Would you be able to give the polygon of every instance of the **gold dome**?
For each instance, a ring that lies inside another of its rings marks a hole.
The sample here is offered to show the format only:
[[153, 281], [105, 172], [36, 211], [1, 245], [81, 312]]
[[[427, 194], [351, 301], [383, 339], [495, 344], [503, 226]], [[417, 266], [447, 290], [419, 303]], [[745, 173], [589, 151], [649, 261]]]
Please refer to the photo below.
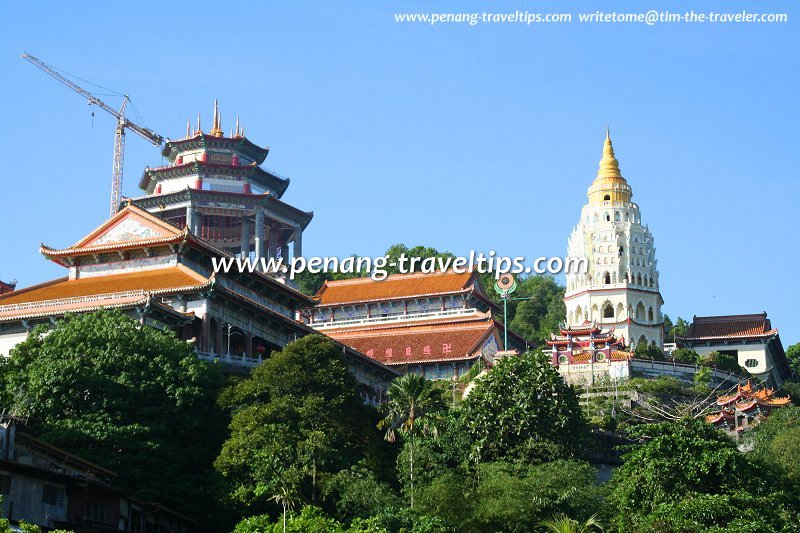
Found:
[[632, 197], [632, 191], [626, 180], [622, 176], [619, 167], [619, 163], [615, 156], [609, 130], [607, 129], [604, 143], [602, 159], [600, 161], [597, 176], [588, 191], [589, 203], [595, 205], [601, 205], [605, 202], [630, 202]]

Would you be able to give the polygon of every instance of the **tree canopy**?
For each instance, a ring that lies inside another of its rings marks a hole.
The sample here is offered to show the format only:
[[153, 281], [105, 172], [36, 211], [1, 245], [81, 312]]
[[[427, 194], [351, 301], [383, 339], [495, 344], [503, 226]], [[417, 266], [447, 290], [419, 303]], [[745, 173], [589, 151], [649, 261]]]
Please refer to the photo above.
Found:
[[197, 359], [188, 344], [178, 339], [173, 333], [144, 326], [118, 312], [100, 311], [94, 313], [71, 316], [57, 322], [54, 329], [35, 328], [27, 340], [19, 344], [2, 364], [2, 402], [16, 413], [30, 415], [40, 432], [40, 438], [119, 473], [119, 486], [145, 499], [157, 501], [198, 517], [204, 516], [210, 497], [212, 464], [224, 431], [222, 413], [216, 408], [215, 397], [223, 382], [221, 374], [215, 366]]

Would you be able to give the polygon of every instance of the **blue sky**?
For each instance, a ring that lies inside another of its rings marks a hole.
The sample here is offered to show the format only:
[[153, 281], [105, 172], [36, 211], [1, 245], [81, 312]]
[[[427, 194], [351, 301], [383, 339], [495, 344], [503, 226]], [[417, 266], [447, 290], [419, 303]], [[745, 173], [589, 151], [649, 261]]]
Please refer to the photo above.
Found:
[[[786, 346], [800, 340], [797, 305], [800, 296], [798, 220], [800, 10], [789, 2], [682, 2], [414, 2], [410, 1], [330, 2], [268, 2], [6, 3], [0, 27], [2, 185], [0, 279], [18, 278], [21, 287], [60, 276], [65, 272], [38, 255], [39, 243], [62, 247], [72, 244], [107, 217], [114, 121], [97, 109], [94, 120], [82, 99], [18, 57], [23, 51], [97, 84], [129, 94], [144, 123], [166, 137], [182, 137], [187, 118], [201, 112], [207, 129], [214, 98], [219, 98], [226, 132], [238, 113], [251, 141], [272, 147], [265, 166], [293, 179], [284, 200], [316, 214], [303, 239], [306, 255], [381, 254], [391, 243], [424, 244], [464, 255], [471, 249], [526, 256], [562, 255], [600, 160], [605, 124], [610, 124], [618, 160], [656, 242], [665, 312], [671, 317], [768, 311]], [[394, 12], [449, 11], [511, 12], [517, 10], [568, 12], [667, 10], [788, 12], [787, 24], [669, 25], [606, 24], [518, 25], [411, 25], [394, 23]], [[161, 164], [160, 152], [133, 134], [128, 135], [123, 194], [135, 197], [143, 167]]]

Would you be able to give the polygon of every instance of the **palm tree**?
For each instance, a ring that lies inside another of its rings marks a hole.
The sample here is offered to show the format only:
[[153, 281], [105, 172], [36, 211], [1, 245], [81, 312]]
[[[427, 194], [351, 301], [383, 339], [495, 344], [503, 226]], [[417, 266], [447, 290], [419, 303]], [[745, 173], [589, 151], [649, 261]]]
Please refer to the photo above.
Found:
[[438, 436], [436, 413], [442, 410], [444, 406], [441, 392], [433, 388], [432, 383], [421, 376], [413, 374], [406, 374], [394, 380], [387, 391], [389, 402], [383, 406], [382, 411], [384, 417], [378, 424], [378, 429], [386, 429], [385, 439], [390, 442], [395, 442], [398, 433], [409, 441], [410, 493], [411, 509], [414, 505], [414, 441], [416, 436], [432, 436], [435, 440]]
[[539, 526], [552, 533], [585, 533], [594, 530], [604, 531], [595, 515], [593, 515], [583, 523], [581, 523], [563, 514], [556, 514], [546, 520], [539, 523]]
[[293, 509], [299, 501], [296, 491], [295, 485], [292, 481], [290, 476], [283, 476], [275, 488], [275, 492], [269, 499], [281, 505], [283, 512], [283, 532], [286, 533], [287, 522], [286, 524], [288, 510]]

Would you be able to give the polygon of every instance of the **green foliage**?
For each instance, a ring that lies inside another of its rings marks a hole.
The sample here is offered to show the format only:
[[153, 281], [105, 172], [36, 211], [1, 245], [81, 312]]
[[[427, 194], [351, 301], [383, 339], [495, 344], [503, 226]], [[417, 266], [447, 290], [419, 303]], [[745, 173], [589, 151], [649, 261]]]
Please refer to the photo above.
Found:
[[703, 366], [698, 369], [693, 378], [695, 385], [700, 386], [704, 386], [706, 387], [710, 384], [712, 376], [711, 373], [711, 369], [706, 366]]
[[442, 518], [435, 516], [421, 515], [405, 508], [387, 508], [378, 514], [366, 519], [355, 519], [346, 533], [455, 533], [455, 529], [448, 525]]
[[700, 365], [712, 368], [726, 372], [737, 374], [741, 374], [743, 370], [738, 363], [737, 359], [732, 355], [719, 352], [711, 352], [700, 357]]
[[670, 376], [659, 376], [655, 378], [636, 378], [630, 379], [627, 383], [627, 387], [640, 392], [657, 395], [677, 395], [686, 394], [686, 387], [680, 379]]
[[570, 461], [558, 460], [553, 462], [536, 465], [502, 463], [484, 463], [479, 465], [473, 479], [467, 472], [451, 470], [427, 483], [419, 492], [419, 508], [424, 514], [441, 516], [462, 531], [481, 532], [510, 531], [530, 531], [537, 522], [555, 513], [563, 513], [587, 519], [600, 506], [601, 500], [595, 470], [589, 464]]
[[723, 495], [746, 490], [755, 497], [768, 496], [772, 483], [765, 469], [748, 460], [723, 433], [697, 420], [687, 420], [682, 422], [642, 425], [631, 430], [631, 436], [643, 439], [644, 443], [633, 446], [625, 456], [625, 463], [614, 472], [610, 484], [610, 504], [617, 514], [614, 518], [616, 526], [624, 530], [645, 530], [644, 523], [665, 504], [673, 504], [694, 495]]
[[800, 379], [800, 343], [796, 343], [788, 347], [785, 352], [789, 364], [795, 379]]
[[346, 470], [341, 471], [327, 479], [324, 484], [324, 495], [332, 497], [335, 502], [337, 518], [345, 522], [355, 518], [367, 518], [380, 513], [384, 509], [402, 506], [399, 498], [386, 483], [380, 482], [373, 473], [361, 463]]
[[341, 523], [326, 515], [320, 508], [313, 506], [304, 506], [299, 513], [293, 513], [287, 516], [285, 530], [282, 519], [274, 521], [267, 515], [261, 515], [247, 518], [238, 523], [232, 533], [281, 533], [285, 532], [290, 533], [344, 533], [345, 529]]
[[682, 318], [678, 317], [677, 321], [673, 324], [669, 316], [665, 314], [664, 317], [664, 336], [665, 342], [671, 342], [679, 337], [685, 336], [688, 330], [690, 324]]
[[118, 486], [148, 500], [159, 501], [194, 516], [203, 517], [211, 507], [212, 463], [224, 434], [224, 416], [215, 406], [215, 395], [224, 382], [217, 368], [196, 358], [188, 345], [173, 334], [144, 326], [118, 312], [102, 311], [64, 318], [51, 331], [37, 326], [25, 342], [19, 344], [2, 366], [2, 401], [18, 413], [27, 413], [39, 422], [40, 438], [119, 473]]
[[675, 362], [687, 364], [696, 364], [699, 360], [699, 354], [692, 349], [684, 348], [680, 348], [672, 352], [672, 357]]
[[462, 403], [459, 430], [469, 442], [468, 459], [473, 463], [506, 459], [544, 460], [575, 455], [579, 443], [585, 434], [586, 427], [575, 391], [566, 384], [546, 354], [538, 351], [501, 359], [488, 374], [479, 380], [469, 395]]
[[765, 463], [774, 467], [784, 475], [791, 483], [800, 484], [800, 407], [790, 405], [773, 411], [768, 418], [759, 424], [754, 434], [754, 455]]
[[595, 515], [592, 516], [582, 523], [578, 521], [570, 518], [566, 515], [562, 514], [556, 514], [538, 524], [547, 531], [553, 533], [585, 533], [594, 530], [602, 531], [603, 529], [600, 524]]
[[386, 430], [385, 437], [388, 442], [395, 442], [397, 433], [408, 441], [409, 473], [409, 492], [411, 507], [414, 507], [414, 440], [420, 437], [438, 437], [438, 420], [446, 405], [440, 389], [434, 387], [433, 383], [420, 376], [413, 374], [405, 374], [392, 382], [387, 392], [389, 400], [382, 408], [383, 417], [378, 424], [378, 428]]
[[282, 504], [299, 499], [315, 501], [317, 497], [317, 477], [347, 468], [363, 458], [370, 446], [370, 440], [380, 440], [374, 429], [375, 412], [361, 402], [355, 380], [347, 368], [338, 346], [329, 339], [320, 335], [309, 335], [290, 344], [254, 370], [250, 378], [237, 383], [224, 396], [224, 402], [233, 413], [229, 437], [214, 465], [229, 484], [231, 497], [240, 504], [251, 505], [272, 499]]
[[641, 340], [635, 347], [635, 358], [657, 360], [661, 361], [665, 359], [663, 352], [659, 348], [653, 344], [649, 344]]

